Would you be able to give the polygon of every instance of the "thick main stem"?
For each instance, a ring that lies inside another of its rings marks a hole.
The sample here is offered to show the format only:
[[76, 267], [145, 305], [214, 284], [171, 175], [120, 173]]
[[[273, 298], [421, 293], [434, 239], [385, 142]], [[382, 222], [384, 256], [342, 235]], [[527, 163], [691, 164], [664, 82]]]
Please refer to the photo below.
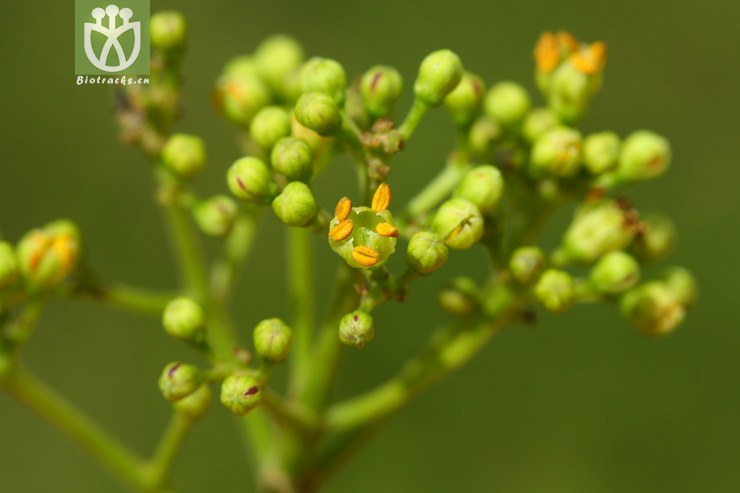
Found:
[[287, 239], [287, 281], [290, 304], [292, 311], [292, 326], [294, 334], [294, 343], [291, 353], [291, 380], [292, 392], [304, 386], [305, 370], [310, 363], [311, 355], [311, 345], [313, 338], [313, 327], [315, 314], [314, 301], [314, 290], [312, 286], [313, 274], [311, 252], [311, 232], [304, 228], [289, 228]]

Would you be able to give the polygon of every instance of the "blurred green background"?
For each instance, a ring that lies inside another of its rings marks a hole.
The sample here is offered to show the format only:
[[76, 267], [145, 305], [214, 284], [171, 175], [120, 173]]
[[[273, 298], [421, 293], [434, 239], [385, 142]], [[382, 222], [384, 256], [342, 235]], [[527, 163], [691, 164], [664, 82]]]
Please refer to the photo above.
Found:
[[[427, 52], [447, 46], [460, 54], [466, 66], [490, 82], [514, 78], [533, 90], [531, 50], [541, 30], [566, 28], [583, 40], [603, 39], [609, 47], [605, 84], [583, 125], [583, 131], [612, 129], [623, 135], [636, 128], [652, 128], [672, 140], [675, 161], [667, 177], [629, 191], [636, 205], [644, 211], [660, 209], [675, 218], [682, 240], [671, 261], [689, 266], [701, 281], [701, 302], [676, 334], [662, 341], [645, 338], [608, 307], [578, 307], [561, 316], [542, 316], [536, 327], [505, 331], [478, 359], [406, 408], [329, 486], [328, 492], [656, 492], [740, 492], [740, 339], [737, 292], [740, 269], [738, 129], [740, 65], [740, 1], [617, 2], [351, 1], [181, 2], [152, 0], [152, 9], [180, 8], [191, 22], [190, 50], [184, 66], [186, 116], [177, 129], [201, 134], [209, 145], [210, 169], [197, 185], [205, 194], [224, 191], [223, 171], [237, 155], [235, 130], [215, 114], [208, 99], [212, 83], [227, 58], [250, 51], [267, 34], [287, 31], [302, 41], [308, 53], [338, 58], [353, 75], [380, 61], [400, 68], [409, 88], [419, 62]], [[72, 217], [81, 227], [94, 263], [107, 278], [163, 289], [174, 286], [175, 276], [146, 161], [117, 142], [109, 88], [74, 85], [73, 2], [3, 0], [0, 4], [0, 229], [13, 242], [28, 229], [59, 217]], [[50, 305], [24, 356], [38, 374], [143, 454], [152, 448], [170, 412], [155, 386], [163, 364], [176, 358], [198, 361], [178, 343], [166, 338], [156, 321], [83, 302], [57, 301]], [[15, 493], [124, 491], [120, 485], [48, 425], [0, 393], [0, 490]], [[444, 315], [430, 302], [440, 284], [455, 273], [481, 271], [482, 252], [461, 252], [439, 273], [418, 283], [404, 306], [384, 306], [377, 315], [377, 340], [363, 351], [349, 351], [338, 394], [350, 395], [392, 374], [405, 356], [415, 350]], [[217, 405], [192, 436], [175, 470], [175, 484], [184, 492], [253, 490], [232, 417]], [[287, 316], [283, 290], [283, 231], [272, 217], [267, 220], [238, 297], [237, 316], [245, 341], [254, 322], [269, 316]], [[397, 204], [403, 204], [442, 164], [454, 138], [443, 110], [428, 116], [407, 150], [397, 158], [391, 179]], [[347, 166], [339, 165], [319, 182], [319, 201], [328, 207], [354, 184]], [[338, 258], [317, 239], [317, 290], [326, 294]]]

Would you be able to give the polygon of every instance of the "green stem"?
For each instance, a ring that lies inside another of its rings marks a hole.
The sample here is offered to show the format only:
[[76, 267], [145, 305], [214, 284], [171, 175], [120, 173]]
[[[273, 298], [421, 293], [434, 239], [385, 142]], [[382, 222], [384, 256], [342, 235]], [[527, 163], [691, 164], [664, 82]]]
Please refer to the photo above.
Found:
[[262, 406], [279, 422], [293, 429], [302, 432], [308, 432], [315, 431], [319, 424], [318, 418], [311, 410], [292, 400], [286, 400], [277, 395], [275, 392], [268, 388], [264, 392]]
[[189, 292], [201, 303], [206, 303], [208, 296], [208, 287], [204, 257], [190, 219], [185, 208], [175, 201], [173, 203], [165, 207], [171, 233], [172, 240], [177, 254], [182, 278]]
[[415, 99], [411, 107], [404, 120], [398, 129], [404, 141], [407, 141], [411, 136], [430, 107], [420, 101]]
[[147, 315], [161, 316], [167, 303], [175, 297], [175, 293], [170, 293], [146, 290], [123, 284], [111, 284], [102, 287], [93, 295], [95, 298], [110, 305], [124, 310]]
[[251, 209], [240, 214], [235, 222], [231, 231], [225, 241], [223, 252], [220, 259], [214, 265], [211, 272], [211, 282], [213, 297], [225, 303], [229, 301], [239, 273], [252, 248], [258, 227], [257, 210]]
[[15, 366], [0, 384], [7, 392], [71, 438], [94, 458], [106, 467], [120, 479], [134, 489], [140, 491], [149, 491], [149, 486], [143, 473], [143, 464], [139, 458], [107, 433], [98, 425], [62, 397], [49, 388], [28, 371]]
[[311, 252], [311, 244], [312, 238], [309, 230], [302, 228], [288, 228], [287, 245], [287, 278], [289, 301], [292, 308], [292, 326], [294, 333], [294, 342], [291, 354], [291, 385], [298, 389], [304, 386], [305, 370], [311, 360], [311, 344], [313, 337], [313, 327], [315, 314], [314, 303], [314, 289], [312, 285], [313, 275]]
[[424, 214], [430, 211], [446, 198], [457, 186], [471, 165], [465, 160], [452, 158], [435, 178], [430, 182], [415, 196], [410, 201], [407, 206], [403, 215], [404, 218], [414, 218]]
[[176, 412], [172, 417], [150, 461], [147, 465], [147, 480], [152, 487], [157, 488], [164, 487], [168, 481], [172, 466], [186, 439], [194, 424], [194, 421]]

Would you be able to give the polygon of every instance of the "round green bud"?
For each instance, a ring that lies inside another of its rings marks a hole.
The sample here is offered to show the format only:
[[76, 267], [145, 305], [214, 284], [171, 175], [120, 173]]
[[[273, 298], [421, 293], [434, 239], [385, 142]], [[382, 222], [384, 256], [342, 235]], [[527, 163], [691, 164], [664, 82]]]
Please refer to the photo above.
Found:
[[620, 250], [616, 250], [607, 253], [598, 260], [589, 273], [589, 278], [591, 285], [595, 291], [602, 294], [613, 295], [622, 293], [633, 287], [639, 281], [640, 275], [640, 268], [638, 262], [630, 255]]
[[466, 127], [470, 125], [477, 116], [481, 113], [485, 91], [485, 85], [481, 78], [470, 72], [464, 72], [462, 78], [458, 84], [444, 99], [444, 103], [454, 124], [461, 127]]
[[360, 92], [365, 110], [373, 117], [379, 117], [388, 115], [392, 110], [403, 89], [403, 83], [402, 76], [395, 68], [384, 65], [376, 65], [366, 71], [361, 80], [360, 85]]
[[161, 153], [161, 158], [165, 167], [181, 178], [190, 178], [201, 172], [205, 165], [206, 159], [205, 145], [202, 139], [194, 135], [178, 134], [173, 134], [166, 142]]
[[19, 275], [19, 271], [18, 264], [13, 246], [9, 243], [4, 241], [0, 241], [0, 290], [14, 283]]
[[225, 75], [230, 75], [239, 76], [244, 75], [248, 77], [259, 77], [260, 73], [258, 65], [254, 57], [250, 55], [240, 55], [229, 60], [223, 69], [222, 73]]
[[232, 374], [224, 380], [221, 387], [220, 400], [224, 406], [237, 416], [241, 416], [245, 415], [259, 404], [262, 397], [262, 393], [257, 379], [252, 376], [243, 374]]
[[261, 357], [268, 361], [275, 362], [281, 362], [287, 358], [293, 342], [293, 333], [290, 327], [282, 320], [278, 318], [272, 318], [260, 321], [255, 328], [253, 335], [256, 353]]
[[171, 336], [182, 340], [193, 341], [202, 338], [204, 333], [204, 313], [200, 305], [191, 299], [186, 297], [180, 297], [172, 300], [166, 306], [162, 316], [162, 323], [166, 332]]
[[580, 170], [582, 162], [582, 142], [581, 135], [577, 130], [565, 127], [556, 127], [542, 134], [534, 144], [531, 156], [531, 162], [532, 170], [537, 176], [548, 175], [556, 177], [569, 177], [574, 175]]
[[247, 127], [258, 111], [272, 103], [272, 95], [266, 83], [261, 80], [257, 75], [246, 71], [222, 75], [217, 82], [214, 97], [215, 104], [228, 119], [239, 126]]
[[673, 248], [676, 242], [676, 228], [672, 221], [667, 217], [661, 214], [654, 213], [649, 215], [642, 220], [642, 228], [632, 245], [632, 249], [637, 258], [644, 261], [651, 261], [660, 259], [666, 256]]
[[524, 88], [515, 82], [505, 81], [497, 84], [490, 88], [485, 97], [485, 112], [489, 117], [507, 127], [514, 127], [519, 125], [527, 115], [531, 106], [530, 97]]
[[513, 252], [509, 261], [509, 269], [513, 277], [518, 281], [522, 283], [527, 284], [535, 280], [540, 273], [545, 264], [545, 258], [541, 248], [534, 246], [524, 246], [518, 248]]
[[576, 300], [576, 288], [575, 283], [571, 275], [564, 271], [552, 268], [543, 272], [533, 289], [533, 293], [539, 302], [549, 311], [558, 313], [564, 311], [572, 306]]
[[443, 240], [435, 233], [425, 231], [421, 231], [414, 234], [410, 240], [407, 251], [406, 256], [407, 263], [414, 269], [422, 274], [429, 274], [444, 265], [448, 258], [449, 251]]
[[686, 268], [678, 266], [672, 266], [667, 270], [663, 276], [663, 280], [666, 286], [674, 295], [681, 304], [689, 308], [695, 304], [698, 294], [697, 282], [692, 273]]
[[622, 250], [630, 244], [635, 236], [636, 226], [628, 217], [634, 212], [625, 210], [613, 200], [605, 200], [592, 204], [587, 204], [579, 209], [565, 233], [560, 251], [562, 263], [566, 263], [570, 261], [591, 262], [608, 252], [614, 250]]
[[453, 51], [443, 49], [431, 53], [424, 58], [420, 65], [419, 70], [414, 86], [415, 98], [431, 108], [441, 105], [445, 97], [456, 88], [463, 76], [463, 67], [460, 59]]
[[534, 143], [540, 136], [559, 125], [559, 121], [556, 115], [548, 108], [535, 108], [528, 113], [522, 125], [522, 134], [529, 143]]
[[290, 115], [284, 108], [277, 106], [270, 106], [262, 109], [256, 114], [250, 125], [249, 134], [251, 139], [258, 145], [264, 149], [271, 149], [279, 139], [290, 135], [291, 131], [291, 120]]
[[616, 168], [620, 152], [620, 139], [614, 132], [604, 131], [587, 136], [584, 140], [583, 145], [583, 158], [586, 168], [593, 174], [597, 175]]
[[302, 93], [320, 92], [331, 97], [336, 105], [340, 105], [344, 102], [347, 79], [344, 69], [340, 63], [331, 59], [319, 57], [313, 57], [305, 62], [301, 68], [299, 77]]
[[321, 92], [310, 92], [302, 95], [298, 100], [295, 107], [294, 113], [297, 120], [300, 124], [310, 129], [323, 136], [328, 136], [335, 132], [342, 124], [342, 117], [338, 106], [334, 99], [326, 94]]
[[471, 169], [465, 176], [454, 192], [454, 196], [466, 199], [475, 205], [484, 214], [492, 211], [499, 202], [503, 194], [504, 182], [501, 172], [494, 165], [480, 165]]
[[202, 376], [199, 368], [193, 365], [176, 362], [172, 362], [165, 367], [159, 379], [159, 387], [165, 399], [171, 402], [175, 402], [195, 392], [202, 383]]
[[59, 220], [47, 224], [42, 228], [33, 230], [25, 234], [19, 241], [16, 248], [17, 265], [25, 283], [27, 289], [32, 292], [47, 291], [56, 288], [75, 270], [79, 261], [81, 247], [79, 231], [73, 223], [67, 220]]
[[261, 76], [270, 86], [272, 90], [286, 99], [288, 91], [286, 86], [287, 78], [301, 66], [304, 59], [304, 53], [300, 44], [292, 37], [282, 34], [277, 34], [266, 39], [255, 49], [255, 61]]
[[312, 151], [310, 145], [302, 139], [294, 137], [284, 137], [276, 142], [271, 153], [271, 162], [274, 169], [291, 180], [306, 181], [311, 178], [312, 170]]
[[243, 157], [234, 162], [227, 172], [227, 183], [228, 187], [234, 196], [244, 201], [257, 204], [265, 204], [270, 203], [277, 193], [277, 185], [267, 165], [261, 160], [255, 157]]
[[161, 11], [151, 15], [150, 21], [150, 43], [153, 48], [165, 51], [173, 51], [183, 49], [187, 40], [187, 24], [185, 18], [180, 12], [172, 11]]
[[631, 181], [645, 180], [659, 176], [667, 170], [671, 159], [671, 150], [668, 141], [663, 137], [651, 131], [641, 130], [631, 134], [625, 139], [621, 149], [617, 171], [619, 178]]
[[445, 239], [445, 243], [451, 248], [458, 249], [468, 249], [482, 237], [484, 228], [483, 218], [478, 208], [471, 201], [461, 198], [452, 198], [442, 204], [435, 215], [432, 224], [432, 230]]
[[281, 193], [272, 201], [272, 207], [275, 213], [281, 221], [287, 225], [298, 227], [308, 224], [316, 215], [318, 211], [318, 206], [311, 190], [305, 183], [295, 181], [287, 184]]
[[209, 386], [204, 383], [199, 386], [195, 391], [173, 403], [174, 408], [177, 413], [191, 420], [197, 420], [206, 414], [212, 403], [213, 399], [212, 392]]
[[217, 237], [222, 237], [228, 234], [232, 228], [238, 213], [238, 206], [234, 200], [227, 196], [223, 195], [217, 195], [200, 202], [193, 208], [193, 213], [196, 223], [202, 232], [210, 236]]
[[480, 116], [472, 125], [468, 134], [468, 142], [471, 151], [478, 155], [487, 157], [493, 150], [494, 144], [500, 140], [502, 135], [501, 129], [497, 123], [485, 116]]
[[468, 277], [456, 277], [439, 291], [439, 301], [442, 308], [449, 313], [456, 316], [465, 316], [475, 311], [479, 304], [478, 287], [474, 280]]
[[685, 314], [685, 309], [676, 296], [664, 282], [652, 281], [639, 285], [626, 293], [620, 301], [620, 308], [624, 317], [645, 333], [656, 336], [665, 335], [672, 332], [683, 321]]
[[339, 334], [340, 341], [346, 345], [361, 348], [373, 340], [375, 331], [373, 317], [369, 314], [363, 311], [356, 311], [343, 316], [340, 321]]

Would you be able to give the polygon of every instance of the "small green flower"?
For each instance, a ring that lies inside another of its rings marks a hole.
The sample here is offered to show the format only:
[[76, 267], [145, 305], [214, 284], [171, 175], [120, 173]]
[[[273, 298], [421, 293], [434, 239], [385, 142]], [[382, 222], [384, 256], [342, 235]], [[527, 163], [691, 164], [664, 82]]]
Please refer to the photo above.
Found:
[[665, 283], [657, 281], [652, 281], [639, 285], [628, 292], [621, 298], [620, 307], [623, 316], [641, 330], [649, 335], [660, 336], [673, 332], [685, 317], [685, 308], [676, 295]]
[[172, 11], [161, 11], [151, 15], [150, 21], [150, 43], [153, 48], [167, 52], [177, 51], [183, 49], [187, 40], [187, 24], [185, 18], [180, 12]]
[[589, 273], [589, 280], [594, 289], [599, 293], [610, 295], [619, 294], [626, 291], [631, 288], [639, 281], [640, 275], [640, 267], [636, 260], [628, 254], [620, 250], [616, 250], [607, 253], [598, 260]]
[[526, 116], [522, 125], [522, 134], [529, 143], [535, 143], [539, 137], [558, 126], [560, 123], [556, 115], [548, 108], [534, 108]]
[[79, 232], [75, 224], [66, 220], [59, 220], [47, 224], [43, 228], [30, 231], [19, 240], [16, 249], [16, 255], [19, 269], [29, 291], [36, 292], [52, 290], [61, 284], [76, 268], [79, 261], [81, 245]]
[[470, 72], [464, 72], [463, 77], [455, 88], [444, 99], [444, 103], [454, 124], [460, 127], [468, 127], [481, 112], [485, 93], [485, 85], [481, 78]]
[[9, 243], [4, 241], [0, 241], [0, 290], [13, 284], [18, 279], [19, 273], [18, 263], [16, 257], [13, 246]]
[[490, 88], [485, 97], [485, 112], [490, 118], [506, 127], [515, 127], [519, 125], [527, 115], [531, 107], [530, 97], [524, 88], [515, 82], [505, 81], [497, 84]]
[[244, 75], [248, 77], [260, 77], [260, 69], [254, 56], [250, 55], [240, 55], [229, 60], [222, 70], [222, 74], [225, 76], [231, 75], [236, 76]]
[[414, 92], [417, 99], [429, 107], [435, 107], [441, 105], [445, 97], [456, 88], [463, 75], [463, 67], [459, 57], [451, 51], [446, 49], [433, 52], [426, 56], [420, 65], [419, 70], [414, 86]]
[[237, 416], [243, 416], [256, 407], [261, 402], [262, 396], [262, 392], [257, 379], [250, 375], [242, 374], [232, 374], [224, 380], [221, 387], [220, 400], [224, 406]]
[[543, 272], [533, 289], [533, 293], [539, 302], [549, 311], [558, 313], [566, 310], [572, 306], [576, 300], [576, 288], [575, 283], [571, 275], [565, 271], [551, 268]]
[[475, 204], [463, 198], [452, 198], [442, 204], [439, 208], [432, 222], [432, 229], [443, 238], [448, 246], [455, 249], [467, 249], [477, 242], [482, 237], [484, 223], [481, 213]]
[[444, 265], [447, 260], [449, 252], [444, 240], [434, 233], [425, 231], [421, 231], [414, 234], [410, 240], [406, 255], [407, 262], [413, 269], [422, 274], [429, 274]]
[[563, 178], [573, 176], [580, 170], [582, 162], [582, 155], [581, 151], [582, 143], [581, 135], [577, 130], [560, 126], [552, 129], [541, 135], [534, 144], [531, 156], [531, 164], [532, 170], [536, 176], [546, 175]]
[[534, 246], [524, 246], [518, 248], [513, 252], [509, 261], [509, 269], [513, 277], [521, 283], [528, 284], [537, 278], [545, 264], [545, 258], [541, 248]]
[[334, 99], [328, 95], [322, 92], [310, 92], [302, 95], [298, 100], [295, 107], [294, 113], [297, 120], [300, 124], [310, 129], [323, 136], [328, 136], [334, 133], [342, 124], [342, 117], [338, 106]]
[[363, 311], [356, 311], [343, 316], [340, 322], [339, 335], [341, 342], [349, 346], [360, 348], [364, 347], [368, 343], [372, 341], [374, 337], [374, 324], [373, 317], [369, 314]]
[[247, 202], [264, 205], [270, 203], [277, 194], [277, 185], [267, 165], [261, 160], [255, 157], [243, 157], [234, 162], [227, 172], [227, 184], [229, 189], [237, 198]]
[[678, 266], [672, 266], [666, 271], [662, 277], [667, 288], [671, 291], [678, 301], [678, 302], [690, 309], [696, 302], [698, 294], [697, 281], [691, 272], [686, 268]]
[[307, 93], [320, 92], [331, 97], [334, 102], [338, 105], [343, 105], [347, 83], [347, 78], [344, 69], [340, 63], [331, 59], [319, 57], [313, 57], [304, 63], [300, 70], [299, 80], [302, 92]]
[[456, 277], [440, 290], [439, 295], [439, 301], [442, 308], [449, 313], [456, 316], [465, 316], [474, 312], [479, 305], [479, 289], [474, 280], [468, 277]]
[[250, 138], [263, 149], [268, 150], [272, 148], [279, 139], [286, 137], [291, 134], [291, 120], [290, 115], [284, 108], [277, 106], [269, 106], [260, 110], [254, 117], [250, 125], [249, 132]]
[[199, 368], [193, 365], [177, 362], [173, 362], [166, 365], [159, 379], [159, 387], [165, 399], [171, 402], [175, 402], [195, 392], [200, 386], [202, 382], [202, 376]]
[[284, 34], [277, 34], [266, 39], [256, 48], [254, 59], [260, 75], [268, 84], [273, 91], [281, 96], [284, 100], [289, 99], [288, 79], [297, 71], [303, 62], [304, 58], [303, 47], [293, 38]]
[[487, 157], [492, 151], [496, 142], [500, 141], [502, 134], [501, 128], [496, 122], [485, 116], [481, 116], [475, 120], [470, 129], [468, 135], [468, 142], [471, 150], [474, 154]]
[[312, 170], [312, 150], [308, 143], [299, 138], [293, 137], [284, 137], [276, 142], [272, 150], [271, 157], [271, 164], [274, 169], [291, 180], [302, 181], [306, 181], [311, 178]]
[[641, 228], [631, 248], [637, 258], [643, 261], [654, 261], [665, 257], [674, 248], [676, 241], [676, 228], [672, 221], [666, 216], [661, 214], [654, 213], [646, 216], [641, 222]]
[[620, 138], [613, 132], [605, 131], [588, 135], [584, 140], [583, 145], [583, 158], [585, 166], [592, 174], [597, 175], [614, 169], [617, 165], [620, 153]]
[[477, 206], [481, 213], [485, 214], [493, 211], [499, 202], [503, 194], [504, 186], [504, 181], [501, 172], [494, 165], [480, 165], [471, 169], [465, 176], [454, 192], [454, 196], [465, 199]]
[[275, 362], [281, 362], [286, 359], [290, 351], [293, 341], [293, 333], [290, 327], [282, 320], [278, 318], [269, 318], [258, 323], [254, 330], [253, 336], [256, 353], [261, 357], [268, 361]]
[[166, 332], [171, 336], [181, 340], [192, 341], [197, 341], [203, 338], [205, 329], [204, 322], [205, 317], [202, 309], [200, 305], [191, 299], [186, 297], [178, 297], [169, 302], [165, 308], [162, 318], [162, 323]]
[[373, 117], [380, 117], [388, 115], [392, 110], [394, 105], [401, 93], [403, 88], [403, 82], [401, 74], [394, 68], [384, 65], [375, 65], [368, 70], [363, 76], [360, 83], [360, 92], [365, 110]]
[[206, 160], [206, 156], [205, 145], [202, 139], [194, 135], [180, 134], [173, 134], [167, 141], [164, 146], [161, 153], [161, 158], [165, 167], [171, 171], [177, 176], [184, 179], [188, 179], [198, 174], [203, 170]]
[[255, 74], [244, 71], [240, 72], [225, 74], [218, 79], [214, 95], [214, 102], [227, 119], [240, 126], [246, 128], [260, 109], [272, 104], [272, 95], [267, 84]]
[[646, 130], [641, 130], [630, 134], [623, 143], [616, 172], [620, 179], [630, 181], [647, 180], [663, 174], [668, 168], [671, 158], [671, 150], [668, 141], [656, 133]]
[[206, 383], [202, 383], [195, 391], [173, 403], [173, 407], [177, 413], [191, 420], [195, 420], [200, 418], [207, 413], [212, 403], [213, 399], [212, 393], [210, 388]]
[[295, 181], [287, 184], [281, 193], [272, 201], [272, 207], [275, 213], [281, 221], [287, 225], [297, 227], [304, 226], [310, 222], [316, 215], [318, 211], [318, 206], [311, 190], [305, 183]]
[[202, 232], [210, 236], [217, 237], [221, 237], [225, 236], [230, 232], [232, 228], [238, 213], [238, 206], [233, 199], [224, 195], [216, 195], [196, 204], [193, 209], [193, 215], [196, 223]]

